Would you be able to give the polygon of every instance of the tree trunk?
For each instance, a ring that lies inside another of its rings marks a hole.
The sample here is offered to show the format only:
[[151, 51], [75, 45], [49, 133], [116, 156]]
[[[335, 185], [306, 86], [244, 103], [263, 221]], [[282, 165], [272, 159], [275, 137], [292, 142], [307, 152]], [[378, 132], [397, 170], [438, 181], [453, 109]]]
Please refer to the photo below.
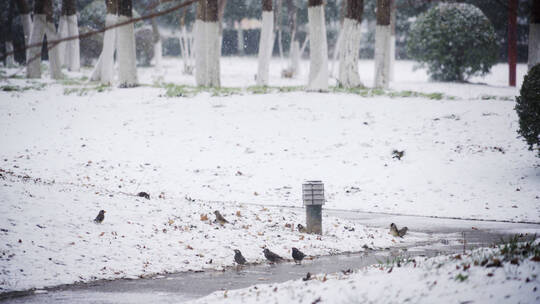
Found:
[[[134, 29], [133, 22], [128, 24], [124, 25], [117, 28], [118, 75], [119, 86], [124, 88], [137, 86], [138, 81], [137, 77], [136, 60]], [[118, 22], [121, 23], [131, 19], [132, 17], [132, 0], [118, 0]]]
[[206, 86], [213, 87], [220, 87], [220, 65], [221, 45], [219, 21], [219, 11], [218, 0], [207, 0], [205, 24], [206, 31], [207, 47], [206, 53], [207, 55], [207, 73], [206, 71], [207, 79]]
[[307, 89], [313, 91], [328, 91], [328, 57], [326, 33], [324, 9], [322, 0], [308, 0], [308, 15], [310, 39], [310, 64], [309, 77]]
[[262, 26], [259, 45], [258, 60], [258, 70], [256, 82], [258, 86], [267, 86], [269, 82], [269, 66], [272, 53], [273, 45], [273, 23], [274, 19], [271, 0], [262, 0]]
[[[66, 15], [67, 29], [67, 33], [69, 37], [79, 36], [78, 23], [77, 15], [76, 6], [75, 0], [63, 0], [62, 5], [62, 15]], [[67, 42], [66, 52], [67, 66], [70, 71], [80, 71], [80, 39], [75, 39]]]
[[339, 75], [338, 79], [339, 85], [347, 88], [351, 88], [361, 86], [360, 77], [358, 71], [358, 62], [361, 33], [360, 26], [361, 26], [363, 11], [363, 0], [347, 0], [347, 6], [343, 25], [342, 44], [339, 50], [339, 59], [340, 63], [339, 68]]
[[288, 69], [286, 72], [288, 77], [294, 77], [300, 73], [300, 49], [299, 42], [297, 36], [297, 8], [293, 0], [288, 0], [287, 3], [288, 16], [288, 20], [290, 31], [290, 35], [291, 39], [290, 41], [289, 56], [290, 60]]
[[240, 56], [244, 55], [244, 38], [243, 31], [242, 27], [241, 20], [238, 20], [237, 37], [237, 42], [238, 53]]
[[208, 46], [207, 47], [206, 26], [205, 18], [206, 12], [207, 0], [199, 0], [197, 7], [197, 14], [195, 23], [194, 27], [195, 37], [195, 72], [196, 84], [199, 86], [206, 86], [207, 80], [206, 82], [207, 76], [206, 74], [207, 70], [207, 58], [206, 54]]
[[[151, 21], [153, 33], [153, 37], [154, 57], [154, 63], [156, 67], [160, 67], [161, 66], [162, 54], [162, 41], [158, 26], [156, 20], [156, 18], [152, 18]], [[155, 13], [158, 10], [154, 10]]]
[[[113, 28], [105, 31], [104, 35], [102, 52], [95, 67], [90, 79], [94, 81], [99, 81], [103, 84], [110, 85], [114, 82], [114, 55], [116, 48], [116, 39], [117, 29]], [[117, 23], [118, 4], [117, 0], [105, 0], [107, 11], [105, 22], [105, 26], [109, 27]]]
[[[24, 36], [25, 47], [29, 45], [32, 26], [31, 10], [29, 6], [27, 4], [26, 0], [17, 0], [17, 5], [21, 19], [23, 28]], [[26, 56], [24, 57], [28, 58], [28, 50], [26, 50]]]
[[[27, 59], [27, 78], [41, 78], [41, 52], [43, 39], [46, 34], [48, 41], [52, 41], [57, 40], [56, 29], [52, 17], [52, 0], [35, 0], [34, 5], [34, 19], [33, 28], [30, 41], [30, 44], [39, 44], [39, 46], [33, 47], [29, 50], [29, 55]], [[48, 53], [51, 77], [54, 79], [58, 79], [62, 77], [59, 60], [58, 46], [48, 42]]]
[[391, 6], [391, 21], [390, 19], [391, 25], [390, 23], [391, 28], [390, 49], [389, 74], [389, 81], [393, 81], [394, 80], [395, 68], [394, 70], [395, 65], [396, 55], [396, 0], [393, 0]]
[[[13, 44], [12, 27], [14, 12], [14, 4], [11, 0], [8, 4], [9, 6], [8, 11], [8, 15], [5, 24], [3, 24], [3, 31], [4, 39], [5, 43], [6, 53], [10, 53], [13, 52]], [[15, 67], [14, 53], [10, 55], [6, 56], [5, 61], [6, 67]]]
[[375, 81], [374, 86], [380, 88], [388, 88], [389, 83], [390, 63], [390, 47], [391, 35], [390, 20], [392, 0], [377, 0], [377, 8], [376, 15], [377, 19], [375, 43]]
[[540, 1], [536, 0], [533, 0], [529, 28], [528, 54], [528, 68], [529, 70], [536, 64], [540, 63]]

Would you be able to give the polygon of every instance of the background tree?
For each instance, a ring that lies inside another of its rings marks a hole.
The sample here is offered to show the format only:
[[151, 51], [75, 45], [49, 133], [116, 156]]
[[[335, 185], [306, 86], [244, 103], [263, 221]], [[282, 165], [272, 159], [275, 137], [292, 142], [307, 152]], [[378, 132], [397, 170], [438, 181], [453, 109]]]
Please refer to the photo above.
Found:
[[273, 28], [274, 16], [272, 8], [272, 0], [262, 0], [262, 28], [261, 32], [259, 45], [258, 66], [258, 70], [256, 82], [258, 86], [267, 86], [269, 79], [269, 66], [272, 53], [274, 39], [273, 34]]
[[[79, 35], [77, 14], [77, 10], [75, 0], [62, 0], [62, 12], [60, 21], [60, 25], [64, 19], [66, 30], [66, 36], [71, 37]], [[65, 54], [64, 60], [61, 59], [63, 63], [67, 66], [70, 71], [78, 71], [80, 68], [80, 52], [79, 39], [75, 39], [64, 43], [62, 43], [66, 49], [64, 50]], [[62, 34], [62, 32], [59, 24], [59, 33]], [[60, 37], [66, 37], [61, 35]], [[61, 47], [59, 49], [61, 52]]]
[[374, 87], [387, 88], [389, 84], [390, 62], [390, 55], [391, 29], [390, 25], [392, 0], [377, 0], [376, 22], [377, 20], [375, 36], [375, 80]]
[[5, 45], [5, 53], [10, 55], [5, 56], [5, 66], [10, 67], [16, 66], [15, 65], [14, 55], [12, 53], [14, 49], [13, 46], [13, 21], [15, 10], [14, 4], [11, 0], [7, 3], [8, 7], [2, 12], [0, 12], [0, 16], [2, 17], [2, 39]]
[[328, 55], [326, 31], [324, 5], [322, 0], [308, 0], [308, 12], [310, 41], [310, 64], [309, 77], [307, 89], [317, 91], [328, 91]]
[[358, 62], [361, 32], [362, 14], [363, 16], [363, 0], [346, 0], [346, 7], [345, 16], [343, 24], [342, 42], [339, 51], [339, 74], [338, 81], [340, 85], [347, 88], [356, 87], [361, 86], [360, 77], [358, 71]]

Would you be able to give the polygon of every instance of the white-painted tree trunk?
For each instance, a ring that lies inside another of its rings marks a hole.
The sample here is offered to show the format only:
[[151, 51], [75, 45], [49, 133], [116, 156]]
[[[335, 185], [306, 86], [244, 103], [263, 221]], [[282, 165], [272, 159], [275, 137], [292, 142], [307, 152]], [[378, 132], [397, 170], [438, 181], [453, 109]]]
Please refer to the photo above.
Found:
[[239, 28], [237, 30], [237, 43], [238, 53], [239, 55], [243, 55], [244, 53], [244, 39], [243, 30], [239, 24]]
[[[26, 47], [30, 44], [30, 40], [33, 23], [32, 22], [31, 14], [23, 14], [22, 13], [21, 18], [23, 29], [25, 45]], [[29, 56], [29, 51], [27, 48], [25, 52], [26, 54], [26, 58], [30, 57]]]
[[[68, 61], [67, 66], [70, 71], [80, 71], [80, 41], [78, 38], [69, 41], [67, 46], [68, 54]], [[69, 37], [79, 36], [78, 23], [77, 14], [68, 16], [67, 15], [68, 35]]]
[[206, 22], [199, 19], [197, 19], [194, 26], [195, 30], [195, 72], [196, 84], [199, 86], [206, 86], [207, 81], [207, 50], [208, 46], [206, 34]]
[[307, 89], [314, 91], [328, 91], [328, 57], [326, 33], [324, 9], [322, 5], [318, 6], [313, 6], [308, 8], [309, 29], [310, 37], [310, 62], [309, 79]]
[[335, 74], [334, 73], [335, 62], [339, 59], [340, 50], [342, 49], [343, 45], [343, 38], [345, 27], [343, 24], [343, 28], [339, 31], [338, 38], [335, 45], [333, 53], [333, 58], [331, 62], [330, 75], [332, 78]]
[[300, 50], [299, 41], [296, 40], [292, 42], [292, 44], [290, 58], [290, 66], [289, 68], [291, 73], [291, 77], [294, 77], [300, 74]]
[[357, 87], [362, 85], [360, 79], [358, 68], [358, 63], [359, 51], [361, 36], [361, 24], [356, 20], [345, 17], [343, 25], [343, 39], [339, 54], [339, 74], [338, 81], [340, 86], [347, 88]]
[[536, 64], [540, 63], [540, 23], [529, 23], [529, 30], [528, 53], [528, 68], [529, 70]]
[[[135, 37], [134, 36], [134, 26], [132, 22], [117, 28], [117, 37], [118, 71], [118, 81], [120, 87], [132, 87], [137, 85], [138, 81], [137, 77], [136, 62]], [[122, 23], [131, 19], [130, 17], [119, 15], [118, 18], [118, 22]]]
[[219, 25], [217, 21], [215, 22], [205, 22], [206, 35], [207, 39], [207, 52], [206, 69], [207, 67], [206, 77], [207, 77], [205, 85], [211, 87], [220, 87], [220, 66], [221, 44]]
[[[69, 41], [65, 42], [63, 42], [59, 43], [58, 47], [58, 51], [60, 59], [60, 63], [62, 67], [68, 66], [67, 65], [69, 61], [67, 49], [67, 44], [68, 46]], [[61, 15], [59, 19], [58, 32], [57, 32], [60, 39], [61, 39], [65, 38], [69, 36], [68, 31], [68, 25], [67, 16], [65, 15]]]
[[49, 41], [54, 41], [59, 39], [56, 30], [54, 23], [48, 21], [45, 32], [47, 39], [48, 43], [47, 48], [48, 46], [49, 69], [50, 69], [51, 78], [56, 79], [60, 79], [64, 77], [61, 70], [61, 62], [59, 50], [58, 45], [54, 45]]
[[42, 44], [45, 33], [45, 24], [46, 16], [43, 14], [35, 14], [32, 29], [30, 37], [29, 45], [39, 44], [35, 46], [28, 49], [27, 58], [27, 78], [41, 78], [41, 54]]
[[273, 11], [262, 11], [262, 28], [260, 37], [258, 57], [258, 71], [257, 75], [256, 84], [260, 86], [268, 86], [269, 80], [269, 69], [270, 61], [272, 53], [273, 45], [273, 26], [274, 16]]
[[25, 41], [26, 45], [29, 45], [32, 28], [32, 21], [31, 14], [24, 14], [22, 15], [21, 15], [23, 30], [24, 36], [25, 34]]
[[380, 88], [388, 88], [389, 84], [390, 64], [390, 50], [391, 30], [389, 25], [376, 25], [375, 50], [375, 77], [374, 86]]
[[[16, 66], [13, 54], [11, 54], [7, 56], [6, 61], [6, 66], [10, 68]], [[13, 45], [12, 41], [7, 41], [5, 42], [6, 48], [6, 52], [9, 53], [13, 52]]]
[[390, 42], [390, 53], [389, 72], [389, 81], [393, 81], [395, 76], [395, 71], [396, 51], [396, 47], [395, 45], [396, 37], [395, 35], [391, 35]]
[[[117, 28], [113, 28], [105, 31], [104, 35], [103, 48], [97, 63], [91, 76], [90, 79], [94, 81], [99, 81], [103, 84], [110, 85], [114, 82], [114, 54], [116, 47], [116, 32]], [[109, 27], [117, 23], [117, 15], [111, 14], [107, 14], [106, 19], [105, 26]]]
[[154, 44], [154, 63], [155, 67], [161, 67], [162, 57], [162, 42], [161, 38], [156, 42]]

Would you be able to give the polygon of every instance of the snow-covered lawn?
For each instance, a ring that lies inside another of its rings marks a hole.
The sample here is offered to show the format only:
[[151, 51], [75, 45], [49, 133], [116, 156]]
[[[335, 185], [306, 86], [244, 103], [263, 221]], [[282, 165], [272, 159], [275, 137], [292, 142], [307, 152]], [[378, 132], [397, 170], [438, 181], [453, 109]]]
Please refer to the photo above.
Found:
[[[517, 135], [518, 126], [512, 98], [518, 90], [504, 86], [504, 66], [495, 66], [493, 75], [474, 80], [489, 85], [428, 83], [422, 70], [412, 71], [412, 62], [398, 62], [394, 92], [412, 91], [444, 94], [442, 99], [421, 97], [391, 98], [391, 92], [371, 97], [342, 93], [309, 93], [301, 92], [215, 96], [205, 91], [192, 97], [165, 98], [164, 83], [193, 84], [193, 76], [181, 75], [181, 63], [169, 58], [161, 69], [139, 69], [140, 80], [147, 85], [132, 89], [97, 88], [74, 81], [55, 82], [14, 79], [1, 80], [0, 85], [26, 87], [34, 89], [0, 92], [0, 232], [4, 241], [0, 246], [0, 292], [103, 278], [131, 277], [161, 272], [217, 268], [232, 265], [232, 249], [240, 248], [249, 261], [260, 261], [263, 244], [286, 256], [293, 245], [313, 255], [362, 250], [362, 246], [383, 247], [397, 245], [386, 232], [331, 218], [325, 219], [325, 234], [321, 240], [307, 236], [301, 241], [299, 234], [284, 225], [303, 222], [303, 213], [298, 210], [270, 206], [301, 206], [301, 183], [307, 179], [321, 179], [325, 184], [327, 208], [351, 209], [426, 215], [539, 222], [540, 216], [540, 173], [537, 160]], [[223, 58], [223, 86], [246, 87], [252, 85], [256, 68], [255, 59]], [[271, 66], [270, 85], [305, 85], [304, 79], [286, 80], [279, 78], [279, 63]], [[212, 219], [215, 208], [237, 223], [221, 227], [201, 218], [201, 213]], [[360, 62], [362, 79], [369, 86], [371, 62]], [[91, 222], [101, 208], [107, 210], [105, 222], [100, 226]], [[401, 161], [391, 156], [394, 149], [406, 151]], [[151, 200], [134, 196], [141, 191], [149, 192]], [[415, 234], [406, 241], [425, 240], [425, 235]], [[69, 74], [72, 79], [90, 73], [85, 69], [81, 74]], [[520, 65], [520, 82], [525, 67]]]
[[532, 303], [538, 303], [540, 299], [540, 289], [538, 245], [536, 245], [536, 256], [531, 250], [524, 256], [512, 253], [508, 259], [499, 249], [481, 249], [463, 254], [430, 258], [418, 258], [392, 261], [388, 264], [375, 265], [359, 270], [345, 270], [341, 273], [312, 275], [310, 280], [301, 279], [275, 284], [260, 284], [243, 289], [217, 292], [190, 303], [364, 303]]

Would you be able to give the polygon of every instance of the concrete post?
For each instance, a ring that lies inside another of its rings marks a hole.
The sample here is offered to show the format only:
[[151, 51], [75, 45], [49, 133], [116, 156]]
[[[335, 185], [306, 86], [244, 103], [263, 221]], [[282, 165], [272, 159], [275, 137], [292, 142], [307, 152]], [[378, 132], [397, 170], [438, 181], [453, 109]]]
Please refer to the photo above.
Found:
[[306, 229], [308, 233], [313, 233], [322, 235], [322, 206], [325, 200], [324, 197], [324, 184], [320, 181], [306, 181], [303, 185], [303, 202], [306, 208]]

